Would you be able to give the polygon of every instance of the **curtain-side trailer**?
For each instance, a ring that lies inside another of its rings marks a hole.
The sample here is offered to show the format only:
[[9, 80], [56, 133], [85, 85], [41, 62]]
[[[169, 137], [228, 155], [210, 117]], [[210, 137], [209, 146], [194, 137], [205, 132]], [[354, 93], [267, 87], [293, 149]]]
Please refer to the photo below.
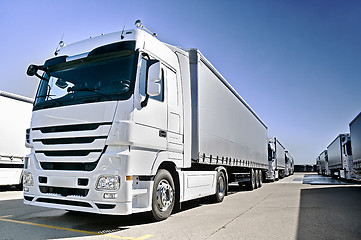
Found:
[[25, 156], [29, 154], [29, 150], [25, 147], [25, 140], [26, 130], [30, 125], [32, 106], [33, 100], [29, 98], [15, 94], [3, 91], [0, 91], [0, 110], [1, 114], [0, 135], [1, 139], [0, 144], [0, 186], [9, 185], [16, 185], [22, 188], [22, 176]]
[[359, 179], [360, 177], [361, 179], [361, 113], [359, 113], [350, 123], [349, 125], [350, 131], [351, 144], [353, 168], [354, 170], [354, 177]]
[[294, 171], [294, 160], [290, 153], [286, 149], [285, 154], [285, 176], [293, 175]]
[[352, 178], [353, 170], [352, 156], [351, 145], [351, 141], [350, 134], [339, 134], [331, 143], [327, 148], [328, 160], [328, 166], [330, 173], [331, 177], [337, 177], [349, 179]]
[[29, 141], [32, 151], [28, 158], [24, 175], [24, 204], [96, 213], [121, 215], [149, 211], [155, 220], [165, 220], [175, 207], [179, 207], [181, 202], [210, 195], [217, 202], [221, 202], [226, 194], [229, 182], [245, 182], [251, 189], [262, 186], [262, 176], [267, 169], [267, 127], [241, 97], [197, 49], [184, 50], [163, 43], [143, 30], [133, 29], [92, 38], [57, 49], [57, 56], [48, 60], [41, 66], [29, 65], [28, 75], [41, 77], [33, 112]]

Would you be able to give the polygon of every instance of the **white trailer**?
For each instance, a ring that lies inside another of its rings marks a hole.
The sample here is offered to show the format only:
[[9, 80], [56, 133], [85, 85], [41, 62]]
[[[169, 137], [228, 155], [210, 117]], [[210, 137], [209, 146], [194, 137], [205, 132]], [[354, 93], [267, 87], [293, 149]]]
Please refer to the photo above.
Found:
[[[31, 152], [24, 176], [24, 203], [39, 206], [105, 214], [123, 215], [150, 211], [155, 220], [167, 219], [175, 206], [179, 207], [181, 202], [210, 195], [217, 202], [221, 202], [226, 194], [229, 182], [244, 182], [252, 189], [261, 186], [263, 172], [267, 171], [267, 127], [250, 107], [198, 50], [194, 49], [183, 50], [166, 44], [141, 29], [123, 31], [92, 38], [57, 49], [57, 57], [47, 60], [43, 66], [30, 65], [28, 75], [36, 75], [42, 79], [39, 86], [32, 116], [30, 139]], [[40, 70], [45, 72], [40, 76]]]
[[26, 129], [30, 127], [30, 123], [33, 100], [29, 98], [0, 90], [0, 109], [1, 115], [0, 134], [1, 138], [0, 145], [0, 186], [16, 185], [20, 187], [22, 186], [22, 175], [25, 156], [31, 152], [25, 146], [25, 141]]
[[360, 113], [350, 122], [349, 126], [350, 130], [351, 147], [352, 153], [352, 160], [354, 173], [354, 177], [360, 179], [361, 177], [361, 113]]
[[276, 137], [272, 137], [274, 138], [269, 138], [268, 143], [268, 169], [266, 175], [266, 180], [274, 181], [285, 177], [286, 161], [285, 148], [279, 141]]
[[353, 164], [352, 159], [351, 142], [350, 133], [344, 134], [339, 134], [332, 142], [327, 148], [328, 158], [328, 166], [330, 173], [331, 177], [337, 177], [347, 179], [351, 179], [353, 176]]

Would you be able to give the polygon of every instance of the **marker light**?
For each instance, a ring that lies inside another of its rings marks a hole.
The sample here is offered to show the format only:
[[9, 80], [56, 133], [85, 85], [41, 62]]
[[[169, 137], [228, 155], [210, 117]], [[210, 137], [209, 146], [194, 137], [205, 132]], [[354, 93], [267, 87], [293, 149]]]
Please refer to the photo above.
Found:
[[135, 26], [138, 28], [143, 28], [142, 21], [138, 19], [135, 23]]

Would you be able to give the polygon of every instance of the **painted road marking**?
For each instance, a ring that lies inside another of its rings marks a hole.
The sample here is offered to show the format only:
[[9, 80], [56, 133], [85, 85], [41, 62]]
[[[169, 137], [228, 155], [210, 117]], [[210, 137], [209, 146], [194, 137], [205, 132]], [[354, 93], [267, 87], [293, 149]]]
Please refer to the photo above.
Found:
[[7, 215], [5, 216], [0, 216], [0, 221], [2, 221], [16, 223], [28, 225], [41, 227], [54, 229], [67, 231], [80, 233], [94, 235], [98, 235], [105, 236], [111, 238], [119, 239], [136, 240], [142, 240], [147, 239], [153, 236], [154, 235], [145, 235], [138, 238], [126, 237], [122, 237], [108, 234], [104, 234], [96, 232], [87, 231], [60, 227], [42, 224], [35, 223], [22, 221], [17, 220], [7, 219], [8, 217], [12, 217], [12, 215]]

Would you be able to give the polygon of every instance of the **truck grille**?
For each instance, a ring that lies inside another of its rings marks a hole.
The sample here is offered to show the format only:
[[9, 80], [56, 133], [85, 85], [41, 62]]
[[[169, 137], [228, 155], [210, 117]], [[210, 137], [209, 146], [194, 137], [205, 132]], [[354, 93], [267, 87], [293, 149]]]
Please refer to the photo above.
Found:
[[99, 126], [104, 125], [111, 125], [111, 123], [106, 122], [104, 123], [100, 123], [82, 124], [71, 125], [61, 126], [56, 126], [39, 128], [35, 128], [32, 130], [39, 130], [43, 133], [50, 133], [61, 132], [80, 131], [94, 130], [97, 129]]
[[103, 150], [99, 149], [94, 149], [96, 150], [72, 150], [54, 151], [34, 151], [37, 153], [42, 153], [46, 156], [82, 156], [87, 156], [92, 152], [100, 152]]
[[36, 157], [41, 166], [44, 170], [67, 170], [90, 171], [94, 170], [99, 160], [102, 153], [106, 147], [105, 143], [111, 127], [112, 122], [102, 122], [100, 123], [77, 124], [73, 125], [51, 126], [39, 128], [33, 128], [31, 134]]
[[40, 142], [45, 145], [49, 145], [64, 144], [72, 144], [87, 143], [91, 143], [95, 141], [97, 139], [106, 139], [106, 136], [102, 136], [100, 137], [89, 137], [67, 138], [63, 138], [45, 139], [35, 139], [32, 141], [36, 142]]

